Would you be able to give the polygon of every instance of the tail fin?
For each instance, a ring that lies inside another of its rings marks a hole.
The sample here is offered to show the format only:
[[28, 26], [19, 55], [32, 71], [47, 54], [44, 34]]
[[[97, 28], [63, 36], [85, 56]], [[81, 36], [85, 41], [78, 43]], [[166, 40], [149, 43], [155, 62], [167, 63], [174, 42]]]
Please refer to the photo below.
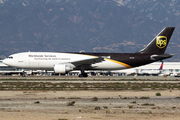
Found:
[[159, 69], [160, 70], [162, 71], [163, 69], [163, 60]]
[[150, 43], [143, 49], [138, 52], [141, 53], [145, 53], [156, 54], [161, 55], [159, 54], [164, 54], [164, 53], [169, 42], [173, 32], [175, 28], [176, 27], [167, 27], [163, 29]]

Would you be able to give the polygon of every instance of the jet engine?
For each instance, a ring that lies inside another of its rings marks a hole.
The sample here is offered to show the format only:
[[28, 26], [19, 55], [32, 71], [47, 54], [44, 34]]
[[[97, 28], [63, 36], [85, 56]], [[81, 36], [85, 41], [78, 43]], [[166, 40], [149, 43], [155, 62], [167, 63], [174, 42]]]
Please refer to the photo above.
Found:
[[74, 66], [75, 65], [69, 64], [55, 64], [54, 67], [54, 72], [57, 73], [62, 73], [62, 74], [70, 71], [73, 70]]

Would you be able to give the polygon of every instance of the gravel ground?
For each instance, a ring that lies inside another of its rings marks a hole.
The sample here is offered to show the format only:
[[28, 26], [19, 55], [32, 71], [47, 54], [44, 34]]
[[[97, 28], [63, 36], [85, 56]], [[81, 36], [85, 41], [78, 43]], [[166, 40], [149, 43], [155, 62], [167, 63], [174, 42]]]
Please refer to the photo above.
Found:
[[[50, 91], [46, 92], [38, 91], [0, 91], [0, 120], [52, 120], [97, 120], [145, 120], [143, 119], [152, 120], [156, 119], [163, 120], [176, 120], [180, 119], [180, 100], [179, 95], [180, 95], [178, 90], [169, 92], [171, 91], [165, 90], [167, 91]], [[75, 102], [74, 106], [68, 106], [68, 102]], [[163, 96], [155, 96], [156, 92], [160, 92]], [[150, 99], [139, 99], [143, 96], [148, 96]], [[98, 101], [93, 101], [92, 97], [98, 97]], [[121, 97], [120, 99], [119, 94]]]

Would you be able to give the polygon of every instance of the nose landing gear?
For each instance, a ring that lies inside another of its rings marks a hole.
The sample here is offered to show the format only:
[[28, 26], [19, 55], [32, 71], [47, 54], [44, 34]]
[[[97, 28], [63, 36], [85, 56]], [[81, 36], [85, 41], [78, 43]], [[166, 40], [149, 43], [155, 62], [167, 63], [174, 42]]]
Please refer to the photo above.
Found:
[[26, 77], [26, 72], [24, 70], [21, 75], [22, 77]]

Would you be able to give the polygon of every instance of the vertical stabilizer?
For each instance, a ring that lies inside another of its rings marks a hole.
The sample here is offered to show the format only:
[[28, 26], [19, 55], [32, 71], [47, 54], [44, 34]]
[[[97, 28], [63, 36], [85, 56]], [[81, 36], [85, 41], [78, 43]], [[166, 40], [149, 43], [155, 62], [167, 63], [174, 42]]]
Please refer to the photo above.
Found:
[[175, 28], [176, 27], [167, 27], [163, 29], [150, 43], [143, 49], [139, 51], [139, 53], [143, 53], [156, 54], [161, 55], [159, 54], [164, 54], [164, 53], [169, 42], [173, 32]]
[[162, 71], [163, 69], [163, 60], [159, 69], [160, 70]]

